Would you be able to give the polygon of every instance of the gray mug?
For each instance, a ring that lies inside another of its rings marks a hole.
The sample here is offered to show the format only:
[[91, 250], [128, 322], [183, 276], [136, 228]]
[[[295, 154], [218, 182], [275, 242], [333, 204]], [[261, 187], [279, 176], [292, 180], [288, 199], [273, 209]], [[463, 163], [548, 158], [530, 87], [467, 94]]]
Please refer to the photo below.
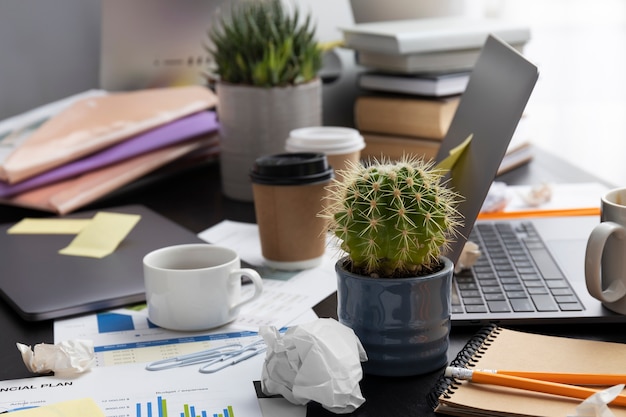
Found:
[[626, 187], [610, 190], [601, 199], [601, 223], [594, 228], [588, 239], [585, 257], [585, 270], [586, 282], [589, 293], [595, 298], [602, 302], [605, 307], [619, 314], [626, 314]]

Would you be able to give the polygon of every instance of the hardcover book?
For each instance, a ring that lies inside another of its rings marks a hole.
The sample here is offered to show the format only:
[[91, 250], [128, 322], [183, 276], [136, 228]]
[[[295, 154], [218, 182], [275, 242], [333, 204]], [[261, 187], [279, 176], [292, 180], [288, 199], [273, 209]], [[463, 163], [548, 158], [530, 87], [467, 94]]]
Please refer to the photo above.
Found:
[[462, 72], [452, 72], [421, 74], [393, 74], [374, 72], [369, 72], [360, 74], [358, 82], [359, 86], [364, 89], [396, 93], [439, 97], [462, 94], [469, 80], [470, 71], [464, 71]]
[[451, 96], [443, 98], [376, 95], [357, 96], [354, 111], [356, 128], [363, 132], [379, 133], [395, 135], [409, 136], [441, 140], [445, 135], [457, 108], [460, 96]]
[[482, 47], [489, 34], [494, 35], [509, 44], [518, 44], [527, 42], [530, 38], [530, 28], [526, 25], [499, 19], [452, 16], [364, 23], [356, 24], [350, 27], [341, 28], [346, 46], [353, 49], [391, 54], [409, 54], [477, 48]]
[[[480, 53], [481, 48], [465, 49], [427, 52], [425, 53], [401, 54], [374, 52], [363, 50], [356, 50], [356, 59], [357, 63], [365, 67], [382, 71], [386, 71], [400, 73], [418, 73], [444, 71], [466, 71], [472, 69]], [[522, 54], [525, 44], [511, 44], [512, 47]]]
[[364, 160], [388, 158], [392, 160], [399, 160], [405, 155], [410, 155], [423, 158], [429, 160], [434, 158], [438, 151], [440, 144], [439, 140], [401, 136], [395, 136], [371, 133], [362, 133], [366, 146], [361, 152], [361, 158]]

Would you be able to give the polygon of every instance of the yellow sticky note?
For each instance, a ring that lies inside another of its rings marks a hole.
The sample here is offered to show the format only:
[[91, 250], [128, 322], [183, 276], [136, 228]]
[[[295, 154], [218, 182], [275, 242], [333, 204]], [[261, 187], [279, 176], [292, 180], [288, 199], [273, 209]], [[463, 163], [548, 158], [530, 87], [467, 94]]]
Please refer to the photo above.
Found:
[[461, 144], [449, 151], [449, 156], [440, 162], [435, 168], [440, 170], [449, 171], [453, 168], [456, 163], [465, 150], [469, 145], [474, 134], [470, 134]]
[[106, 212], [98, 212], [91, 221], [72, 241], [68, 246], [60, 250], [59, 253], [65, 255], [82, 256], [98, 258], [102, 258], [112, 253], [140, 219], [141, 215], [136, 215]]
[[7, 234], [78, 234], [92, 219], [53, 219], [25, 218], [7, 230]]
[[14, 411], [10, 413], [11, 416], [20, 417], [104, 417], [105, 415], [92, 398], [83, 399], [71, 400], [29, 409]]

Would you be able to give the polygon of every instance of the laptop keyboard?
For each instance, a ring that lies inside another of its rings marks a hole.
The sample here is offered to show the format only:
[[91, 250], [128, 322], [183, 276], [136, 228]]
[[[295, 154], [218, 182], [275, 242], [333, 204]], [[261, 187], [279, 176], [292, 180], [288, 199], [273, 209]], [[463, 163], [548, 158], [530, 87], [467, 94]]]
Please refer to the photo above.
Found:
[[494, 313], [579, 311], [583, 308], [578, 298], [549, 253], [545, 245], [531, 223], [525, 222], [517, 225], [518, 230], [514, 230], [513, 225], [507, 222], [497, 223], [477, 223], [470, 236], [470, 240], [479, 245], [482, 255], [472, 268], [456, 274], [452, 295], [452, 313]]

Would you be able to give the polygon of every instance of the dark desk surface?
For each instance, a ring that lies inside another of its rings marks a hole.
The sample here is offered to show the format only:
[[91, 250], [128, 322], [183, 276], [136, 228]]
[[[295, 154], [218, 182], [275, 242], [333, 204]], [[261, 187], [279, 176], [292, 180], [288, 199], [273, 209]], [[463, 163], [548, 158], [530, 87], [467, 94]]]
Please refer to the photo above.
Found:
[[[95, 209], [132, 204], [142, 204], [156, 211], [196, 233], [206, 229], [224, 219], [254, 223], [254, 209], [251, 203], [236, 202], [223, 197], [220, 189], [219, 168], [216, 162], [198, 167], [169, 175], [157, 176], [152, 181], [145, 180], [130, 186], [83, 209]], [[426, 403], [426, 395], [441, 372], [437, 371], [424, 376], [401, 378], [386, 378], [366, 376], [362, 382], [362, 390], [367, 402], [353, 414], [360, 416], [383, 416], [387, 415], [418, 416], [435, 415]], [[32, 323], [22, 321], [4, 302], [0, 301], [0, 379], [12, 379], [32, 376], [25, 368], [15, 344], [17, 342], [33, 345], [42, 342], [53, 343], [52, 322]], [[600, 181], [591, 175], [537, 148], [535, 161], [497, 178], [511, 184], [534, 184], [546, 181], [566, 183], [573, 182]], [[595, 325], [585, 326], [525, 326], [525, 330], [551, 334], [612, 341], [626, 342], [626, 334], [618, 329], [616, 325]], [[453, 358], [466, 342], [478, 329], [471, 327], [454, 327], [451, 333], [449, 359]], [[27, 216], [36, 217], [48, 216], [47, 213], [0, 205], [0, 223], [18, 221]], [[331, 296], [314, 308], [321, 317], [336, 317], [336, 298]], [[309, 408], [309, 415], [332, 415], [319, 407], [312, 404]]]

